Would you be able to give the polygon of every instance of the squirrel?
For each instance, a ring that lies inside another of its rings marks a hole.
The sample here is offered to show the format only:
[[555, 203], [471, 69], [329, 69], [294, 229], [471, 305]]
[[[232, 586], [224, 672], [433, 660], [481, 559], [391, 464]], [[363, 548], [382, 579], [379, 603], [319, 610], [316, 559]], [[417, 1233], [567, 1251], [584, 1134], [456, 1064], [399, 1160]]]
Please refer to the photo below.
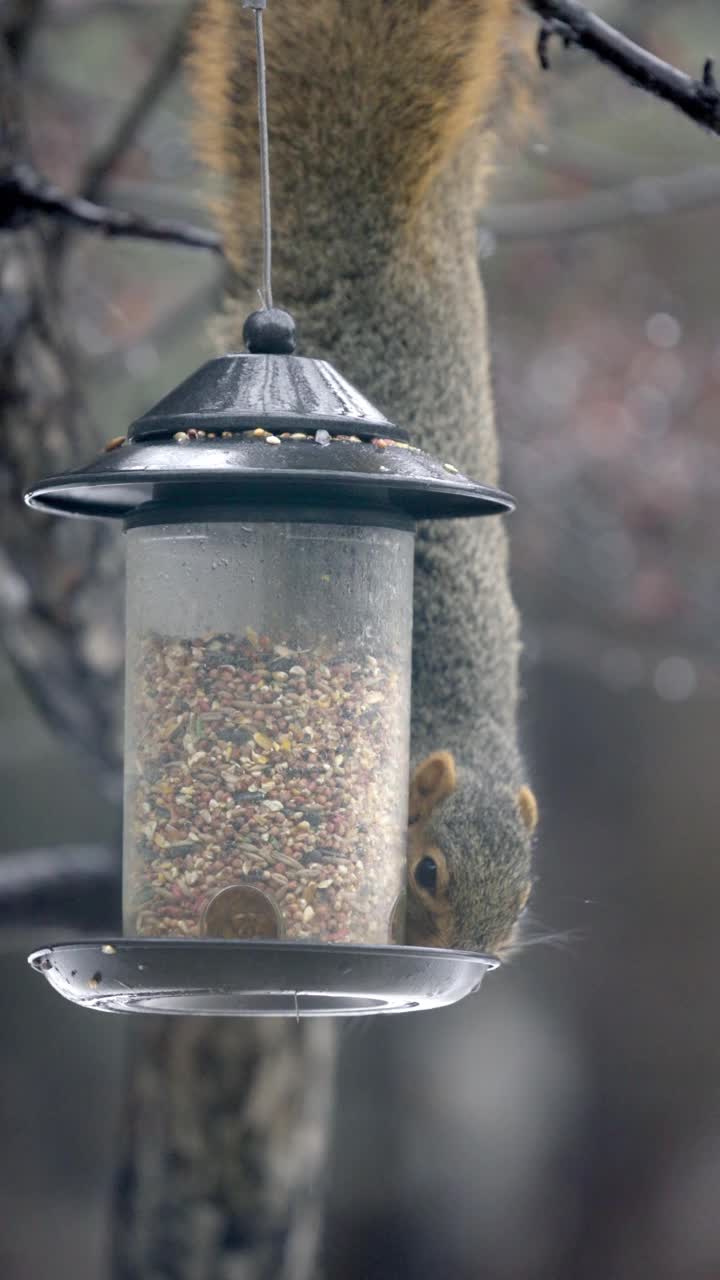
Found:
[[[483, 291], [478, 268], [476, 225], [492, 163], [497, 113], [513, 92], [510, 64], [516, 53], [514, 0], [271, 0], [264, 17], [269, 89], [269, 123], [273, 190], [275, 295], [296, 319], [304, 353], [330, 360], [391, 418], [407, 426], [415, 443], [485, 483], [497, 482], [498, 462]], [[415, 566], [408, 858], [407, 943], [503, 954], [512, 947], [530, 891], [537, 808], [518, 746], [518, 618], [509, 585], [506, 531], [500, 518], [422, 522], [418, 529]], [[200, 108], [196, 128], [199, 152], [223, 183], [216, 213], [232, 272], [226, 318], [227, 334], [236, 343], [259, 274], [260, 216], [254, 41], [249, 13], [235, 0], [203, 0], [196, 18], [189, 60], [192, 88]]]

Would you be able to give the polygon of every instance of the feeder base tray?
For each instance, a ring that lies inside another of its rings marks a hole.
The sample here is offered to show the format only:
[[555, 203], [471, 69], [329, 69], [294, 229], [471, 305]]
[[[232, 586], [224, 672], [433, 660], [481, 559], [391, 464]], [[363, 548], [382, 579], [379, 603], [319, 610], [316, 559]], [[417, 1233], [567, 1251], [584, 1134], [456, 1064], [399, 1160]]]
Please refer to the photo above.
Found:
[[346, 1016], [414, 1011], [449, 1005], [478, 990], [485, 973], [499, 965], [495, 958], [467, 952], [397, 946], [326, 945], [302, 942], [112, 939], [61, 944], [36, 951], [28, 961], [64, 997], [90, 1009], [113, 1012], [221, 1016]]

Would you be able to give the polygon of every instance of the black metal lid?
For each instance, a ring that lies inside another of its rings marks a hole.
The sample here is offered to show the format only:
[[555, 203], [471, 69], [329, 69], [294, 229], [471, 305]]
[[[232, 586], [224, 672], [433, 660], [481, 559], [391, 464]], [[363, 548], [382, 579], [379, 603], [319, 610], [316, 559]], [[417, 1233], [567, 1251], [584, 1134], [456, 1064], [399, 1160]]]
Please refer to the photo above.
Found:
[[404, 433], [390, 423], [325, 362], [289, 356], [230, 356], [208, 362], [133, 425], [127, 441], [112, 441], [104, 454], [84, 468], [45, 480], [26, 492], [27, 504], [46, 511], [80, 516], [126, 518], [159, 501], [180, 515], [189, 507], [221, 505], [309, 506], [336, 509], [352, 506], [370, 512], [403, 514], [413, 519], [497, 514], [513, 508], [512, 498], [498, 489], [478, 484], [458, 472], [451, 462], [438, 460], [409, 444]]
[[137, 441], [170, 436], [189, 427], [212, 432], [244, 432], [260, 426], [274, 432], [326, 429], [333, 434], [356, 434], [362, 438], [381, 437], [407, 441], [407, 433], [391, 423], [327, 362], [293, 355], [267, 355], [229, 354], [211, 360], [199, 368], [132, 425], [128, 437]]

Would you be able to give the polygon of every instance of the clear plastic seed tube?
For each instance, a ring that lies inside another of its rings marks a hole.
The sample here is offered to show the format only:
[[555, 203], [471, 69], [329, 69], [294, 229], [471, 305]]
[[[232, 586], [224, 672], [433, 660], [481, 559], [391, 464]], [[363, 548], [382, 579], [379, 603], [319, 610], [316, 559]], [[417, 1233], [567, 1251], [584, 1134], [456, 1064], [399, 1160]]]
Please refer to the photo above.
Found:
[[126, 935], [162, 938], [288, 939], [377, 944], [403, 940], [412, 604], [413, 533], [411, 528], [249, 519], [143, 525], [128, 530], [124, 924]]

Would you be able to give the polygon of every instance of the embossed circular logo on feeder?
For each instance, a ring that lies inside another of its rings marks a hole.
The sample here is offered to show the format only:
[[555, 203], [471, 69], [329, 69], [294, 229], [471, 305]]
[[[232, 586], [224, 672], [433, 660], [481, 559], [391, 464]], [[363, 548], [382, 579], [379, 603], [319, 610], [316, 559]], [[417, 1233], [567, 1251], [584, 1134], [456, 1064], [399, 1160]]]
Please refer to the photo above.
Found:
[[205, 937], [233, 940], [274, 939], [282, 937], [284, 932], [282, 916], [277, 905], [270, 896], [255, 887], [246, 885], [234, 885], [222, 889], [211, 898], [204, 910], [202, 920], [202, 932]]

